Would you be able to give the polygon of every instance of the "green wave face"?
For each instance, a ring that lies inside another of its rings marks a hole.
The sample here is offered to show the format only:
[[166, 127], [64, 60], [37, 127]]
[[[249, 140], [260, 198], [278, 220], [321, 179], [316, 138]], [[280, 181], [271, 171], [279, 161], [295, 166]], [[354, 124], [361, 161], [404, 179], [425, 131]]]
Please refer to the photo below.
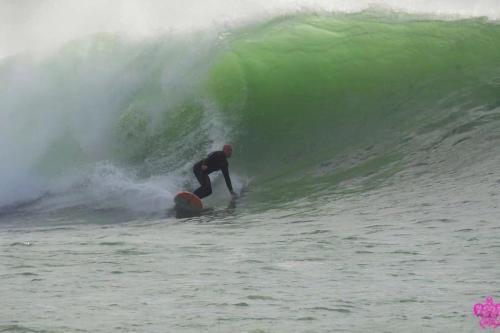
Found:
[[[67, 44], [56, 56], [28, 68], [15, 58], [0, 65], [0, 98], [5, 102], [0, 111], [10, 121], [0, 124], [0, 139], [14, 144], [0, 148], [0, 156], [9, 161], [0, 168], [0, 174], [12, 180], [14, 189], [20, 186], [10, 177], [20, 169], [49, 183], [71, 170], [106, 161], [130, 170], [144, 178], [167, 174], [177, 181], [193, 182], [190, 168], [197, 159], [228, 141], [236, 145], [230, 168], [235, 175], [252, 179], [252, 188], [260, 191], [259, 198], [283, 200], [306, 196], [317, 190], [333, 191], [341, 181], [370, 177], [381, 180], [411, 164], [418, 154], [450, 138], [478, 128], [484, 132], [498, 122], [500, 74], [500, 25], [482, 19], [452, 20], [380, 12], [364, 12], [355, 14], [301, 14], [282, 17], [229, 31], [220, 35], [165, 36], [134, 42], [116, 36], [100, 35]], [[22, 172], [18, 178], [27, 179]]]
[[[241, 166], [270, 178], [285, 174], [306, 175], [309, 168], [331, 160], [347, 151], [376, 144], [394, 145], [407, 134], [446, 116], [449, 111], [456, 108], [465, 111], [478, 106], [492, 107], [499, 104], [498, 83], [492, 85], [492, 80], [499, 78], [500, 66], [500, 26], [481, 20], [446, 21], [399, 15], [362, 13], [349, 15], [302, 15], [277, 19], [265, 24], [251, 27], [232, 34], [226, 52], [220, 56], [211, 73], [208, 87], [223, 112], [230, 118], [239, 120], [238, 143], [241, 154]], [[393, 157], [386, 155], [376, 165], [385, 163]]]

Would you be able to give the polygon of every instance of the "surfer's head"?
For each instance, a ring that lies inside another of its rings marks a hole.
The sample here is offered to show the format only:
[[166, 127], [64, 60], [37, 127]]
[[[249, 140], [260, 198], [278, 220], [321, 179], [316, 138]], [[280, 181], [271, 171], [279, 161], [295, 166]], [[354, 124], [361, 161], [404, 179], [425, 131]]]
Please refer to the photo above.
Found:
[[232, 146], [229, 144], [227, 144], [223, 146], [223, 151], [226, 157], [231, 157], [232, 153]]

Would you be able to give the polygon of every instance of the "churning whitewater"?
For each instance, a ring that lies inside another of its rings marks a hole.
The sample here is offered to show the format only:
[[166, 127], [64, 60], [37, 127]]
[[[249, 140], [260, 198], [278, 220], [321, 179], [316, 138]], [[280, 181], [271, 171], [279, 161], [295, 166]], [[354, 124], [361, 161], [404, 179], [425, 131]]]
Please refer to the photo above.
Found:
[[[352, 12], [299, 10], [191, 32], [177, 32], [134, 38], [122, 33], [99, 32], [71, 40], [44, 57], [32, 57], [29, 52], [0, 59], [0, 291], [4, 298], [0, 316], [0, 332], [339, 332], [475, 331], [480, 327], [470, 308], [489, 295], [500, 299], [498, 259], [500, 254], [500, 130], [500, 26], [494, 14], [487, 18], [457, 10], [454, 16], [381, 7]], [[197, 186], [192, 164], [229, 141], [235, 149], [229, 166], [235, 189], [246, 189], [244, 196], [231, 205], [221, 177], [214, 177], [214, 194], [204, 202], [211, 210], [203, 216], [178, 221], [172, 212], [174, 194], [181, 190], [192, 190]]]

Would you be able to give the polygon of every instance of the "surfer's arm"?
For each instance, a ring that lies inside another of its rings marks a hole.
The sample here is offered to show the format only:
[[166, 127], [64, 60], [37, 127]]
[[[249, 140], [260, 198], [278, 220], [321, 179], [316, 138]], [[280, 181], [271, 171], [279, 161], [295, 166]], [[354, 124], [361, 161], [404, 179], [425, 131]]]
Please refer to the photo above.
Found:
[[221, 170], [224, 176], [225, 181], [228, 189], [231, 193], [232, 194], [234, 193], [231, 181], [229, 174], [228, 168], [227, 166], [221, 169]]

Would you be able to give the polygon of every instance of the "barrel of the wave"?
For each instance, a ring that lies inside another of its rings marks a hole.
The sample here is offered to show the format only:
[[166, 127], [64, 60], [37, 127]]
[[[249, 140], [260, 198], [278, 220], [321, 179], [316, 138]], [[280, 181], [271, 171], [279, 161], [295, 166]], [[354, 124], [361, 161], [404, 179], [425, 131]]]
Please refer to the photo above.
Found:
[[174, 198], [176, 215], [178, 217], [188, 217], [193, 216], [200, 215], [203, 209], [203, 204], [200, 198], [191, 192], [184, 191], [176, 194]]

